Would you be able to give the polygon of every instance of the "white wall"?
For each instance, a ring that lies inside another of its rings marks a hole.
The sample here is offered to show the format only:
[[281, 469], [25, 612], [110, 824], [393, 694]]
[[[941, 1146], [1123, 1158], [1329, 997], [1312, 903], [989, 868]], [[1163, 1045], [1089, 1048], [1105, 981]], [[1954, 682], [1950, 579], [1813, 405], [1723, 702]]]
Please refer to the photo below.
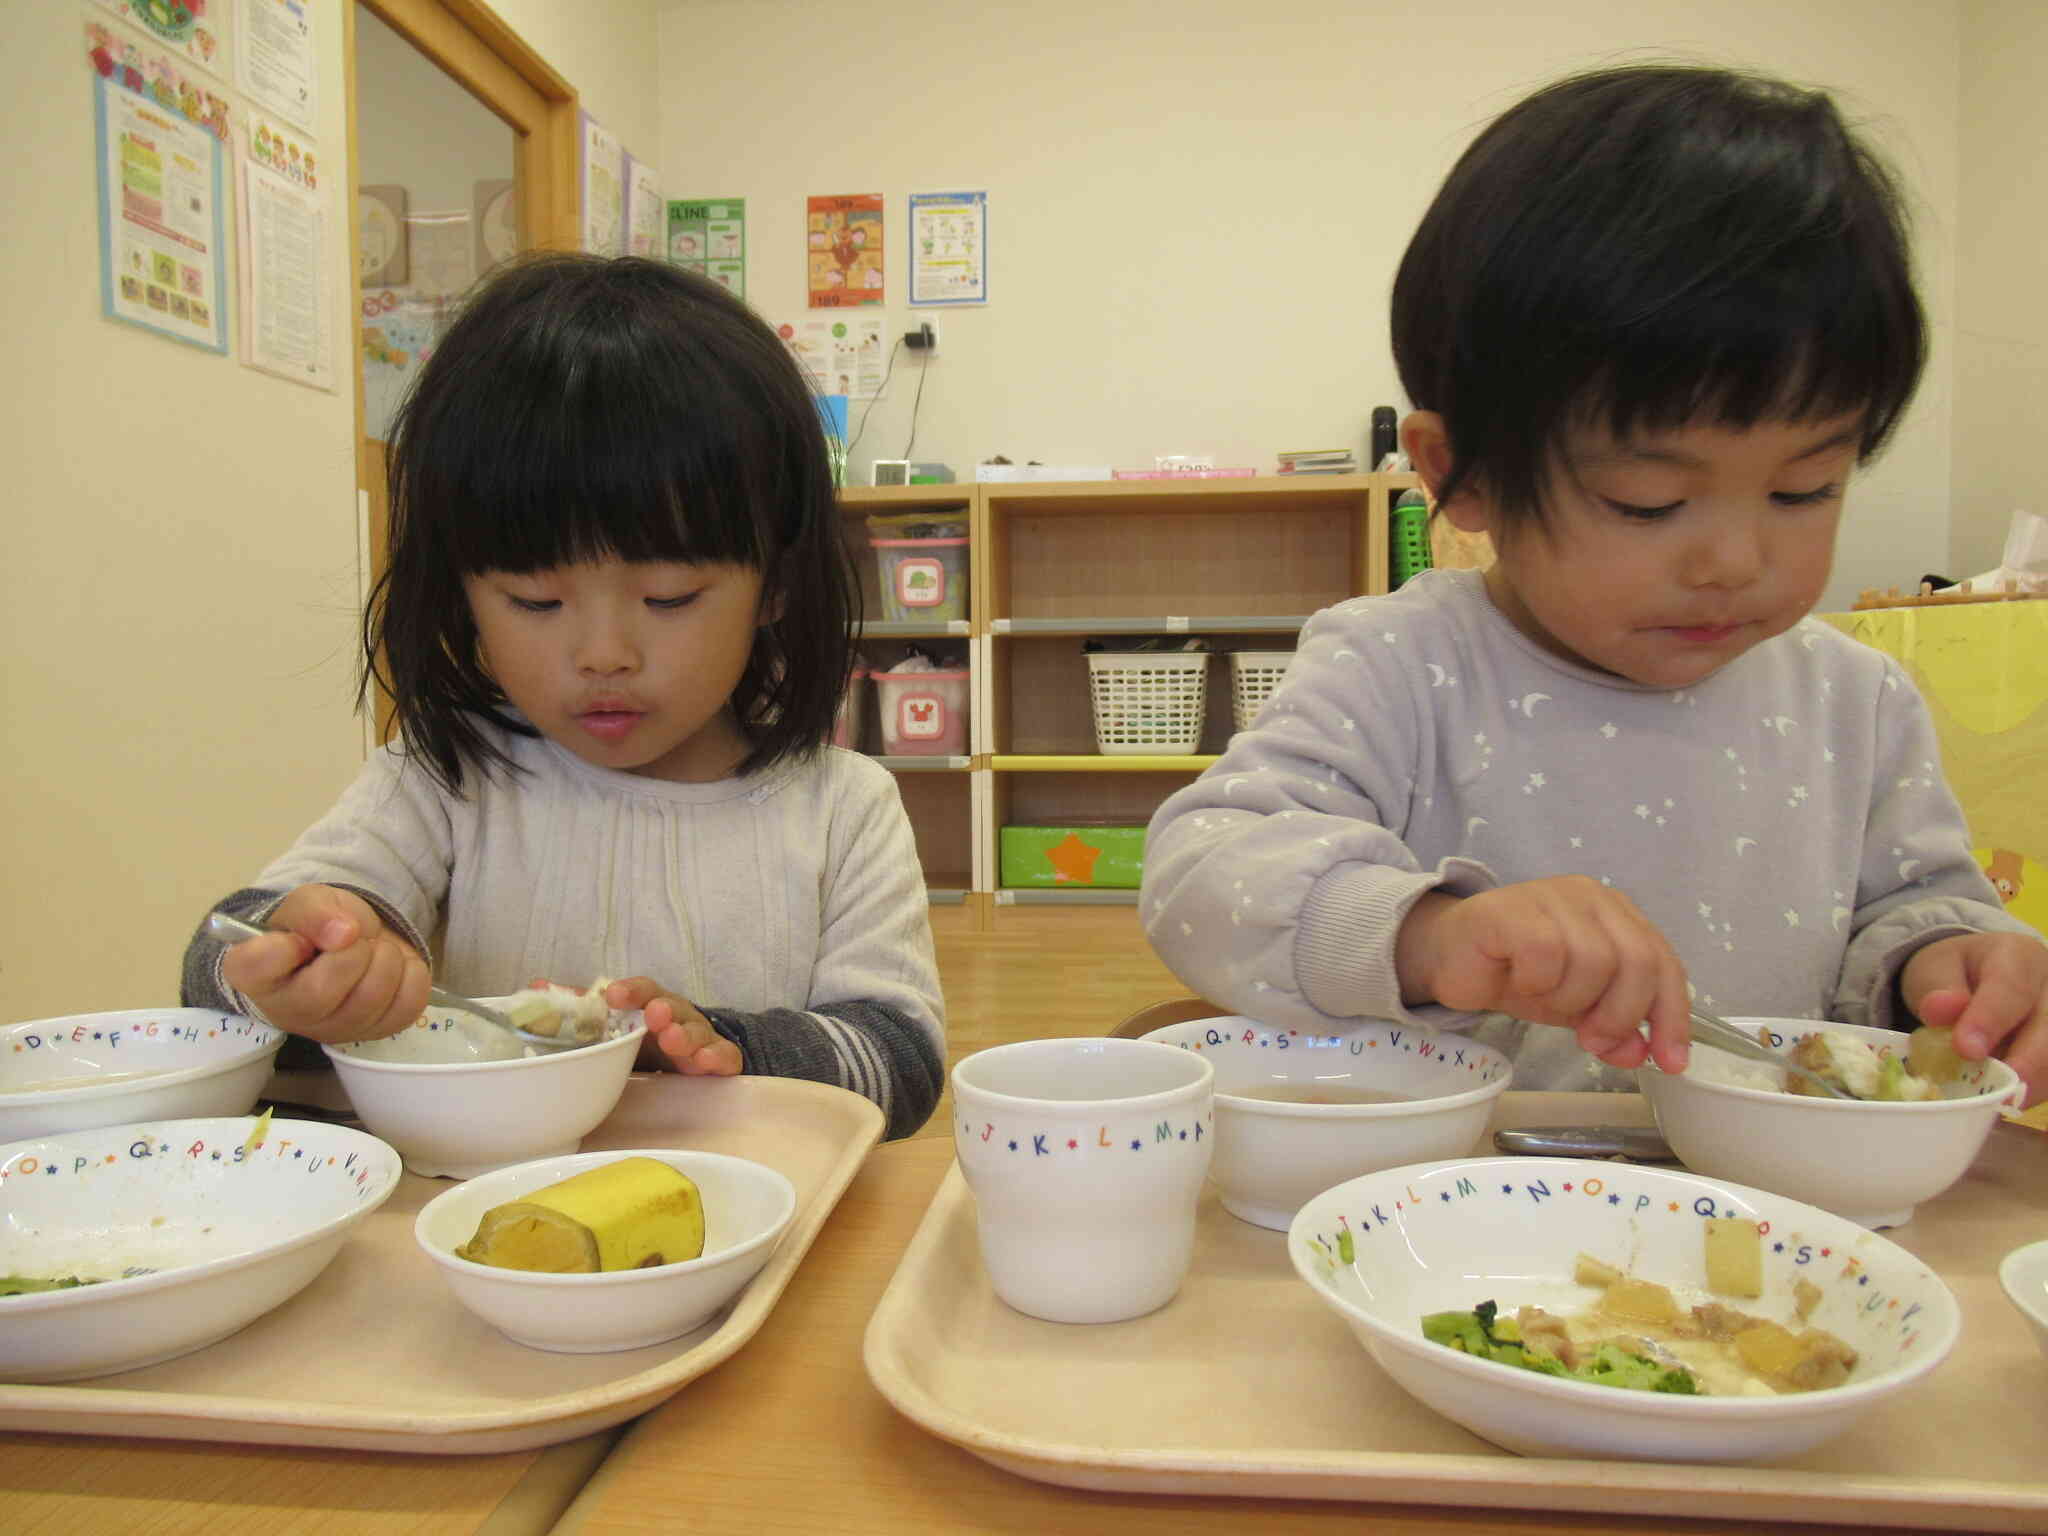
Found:
[[[0, 77], [8, 237], [0, 246], [11, 367], [0, 412], [0, 449], [12, 473], [0, 555], [0, 915], [0, 1019], [173, 1002], [184, 941], [211, 900], [245, 881], [328, 805], [361, 764], [361, 728], [351, 713], [358, 597], [353, 401], [345, 359], [337, 392], [311, 391], [100, 316], [90, 80], [81, 22], [97, 8], [64, 3], [11, 7]], [[653, 0], [503, 0], [496, 6], [636, 149], [656, 136], [656, 25]], [[350, 338], [341, 0], [312, 0], [321, 47], [319, 143], [336, 214], [327, 231], [337, 337]]]
[[[1892, 451], [1855, 494], [1829, 603], [1845, 606], [1860, 586], [1909, 581], [1947, 563], [1960, 20], [1955, 3], [1873, 7], [1864, 0], [1651, 0], [1502, 5], [1484, 0], [1319, 0], [1246, 7], [1238, 0], [1041, 0], [1027, 5], [884, 0], [859, 9], [807, 0], [671, 0], [662, 17], [662, 167], [671, 196], [747, 196], [750, 298], [773, 321], [803, 316], [803, 200], [808, 193], [886, 192], [891, 334], [907, 329], [904, 205], [909, 192], [987, 188], [991, 198], [990, 305], [943, 315], [916, 428], [916, 456], [947, 460], [964, 479], [983, 457], [1138, 465], [1177, 451], [1270, 469], [1278, 449], [1363, 444], [1371, 407], [1402, 404], [1387, 347], [1387, 290], [1406, 239], [1449, 164], [1479, 125], [1538, 83], [1577, 66], [1656, 53], [1755, 66], [1833, 88], [1900, 162], [1920, 197], [1921, 262], [1938, 345], [1920, 400]], [[905, 360], [854, 455], [853, 472], [905, 448], [919, 364]]]
[[2048, 297], [2043, 252], [2048, 249], [2048, 151], [2048, 8], [2034, 0], [1973, 0], [1963, 8], [1959, 165], [1960, 228], [1957, 268], [1954, 517], [1947, 574], [1961, 578], [1996, 567], [2014, 508], [2048, 514], [2041, 447], [2048, 439]]

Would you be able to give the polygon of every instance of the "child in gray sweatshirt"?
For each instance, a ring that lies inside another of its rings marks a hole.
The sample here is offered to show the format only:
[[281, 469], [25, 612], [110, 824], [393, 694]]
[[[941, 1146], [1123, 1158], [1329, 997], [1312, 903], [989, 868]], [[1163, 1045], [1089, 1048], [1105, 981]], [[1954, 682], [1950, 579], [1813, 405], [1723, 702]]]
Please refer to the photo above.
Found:
[[2048, 943], [2005, 912], [1972, 855], [1924, 705], [1896, 663], [1807, 617], [1827, 582], [1846, 482], [1884, 444], [1912, 397], [1926, 349], [1897, 186], [1823, 94], [1718, 69], [1636, 66], [1577, 76], [1537, 92], [1486, 129], [1455, 166], [1409, 247], [1394, 288], [1393, 337], [1403, 384], [1415, 405], [1402, 439], [1444, 518], [1493, 542], [1488, 572], [1426, 572], [1389, 597], [1352, 599], [1316, 616], [1256, 724], [1152, 819], [1140, 911], [1152, 944], [1206, 998], [1273, 1023], [1323, 1029], [1362, 1016], [1465, 1029], [1508, 1050], [1519, 1088], [1623, 1087], [1646, 1057], [1673, 1071], [1686, 1061], [1689, 993], [1713, 1012], [1954, 1027], [1964, 1056], [2002, 1052], [2037, 1095], [2048, 1085]]

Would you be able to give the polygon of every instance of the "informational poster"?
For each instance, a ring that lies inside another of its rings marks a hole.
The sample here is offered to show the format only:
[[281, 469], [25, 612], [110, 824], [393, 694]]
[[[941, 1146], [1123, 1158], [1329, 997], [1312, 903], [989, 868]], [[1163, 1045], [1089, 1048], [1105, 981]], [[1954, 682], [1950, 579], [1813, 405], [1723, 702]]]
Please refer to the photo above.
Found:
[[516, 254], [519, 248], [518, 205], [514, 180], [496, 178], [474, 182], [472, 201], [476, 245], [475, 268], [480, 275]]
[[746, 222], [746, 201], [738, 197], [694, 200], [671, 200], [667, 205], [667, 251], [669, 261], [715, 279], [739, 297], [745, 298]]
[[[237, 0], [239, 21], [236, 67], [237, 83], [251, 98], [309, 133], [315, 131], [317, 115], [317, 60], [311, 0]], [[152, 4], [168, 8], [200, 8], [190, 0], [151, 0]]]
[[103, 310], [109, 316], [224, 355], [227, 350], [223, 150], [218, 138], [152, 98], [111, 84], [102, 76], [93, 81]]
[[877, 306], [884, 302], [884, 199], [881, 193], [808, 197], [807, 244], [809, 307], [814, 309]]
[[326, 199], [321, 195], [311, 156], [280, 126], [259, 120], [241, 165], [240, 233], [241, 351], [244, 364], [311, 387], [333, 389], [335, 375], [330, 274], [325, 256]]
[[387, 441], [397, 410], [413, 380], [431, 354], [447, 322], [451, 301], [413, 296], [394, 288], [363, 291], [360, 335], [364, 393], [364, 433], [374, 440]]
[[623, 254], [626, 248], [625, 215], [624, 151], [620, 140], [586, 113], [581, 116], [580, 178], [583, 250], [608, 257]]
[[909, 200], [910, 303], [915, 306], [973, 305], [987, 302], [987, 192], [912, 194]]
[[626, 203], [627, 254], [658, 260], [664, 254], [666, 237], [666, 204], [659, 187], [659, 174], [653, 166], [627, 153], [626, 159]]
[[778, 331], [821, 395], [870, 400], [880, 394], [886, 371], [886, 353], [883, 343], [887, 317], [875, 315], [809, 318], [780, 326]]
[[453, 298], [469, 288], [476, 274], [472, 218], [468, 209], [437, 211], [413, 211], [406, 219], [410, 285], [417, 296], [428, 298]]
[[201, 0], [108, 0], [94, 0], [99, 8], [138, 28], [152, 38], [168, 45], [179, 59], [226, 80], [229, 48], [222, 32], [218, 5], [210, 7]]
[[150, 99], [163, 110], [199, 126], [224, 143], [229, 133], [229, 104], [224, 96], [210, 88], [210, 81], [187, 74], [181, 61], [182, 55], [143, 46], [121, 31], [90, 20], [85, 23], [84, 38], [88, 60], [98, 75], [110, 84]]

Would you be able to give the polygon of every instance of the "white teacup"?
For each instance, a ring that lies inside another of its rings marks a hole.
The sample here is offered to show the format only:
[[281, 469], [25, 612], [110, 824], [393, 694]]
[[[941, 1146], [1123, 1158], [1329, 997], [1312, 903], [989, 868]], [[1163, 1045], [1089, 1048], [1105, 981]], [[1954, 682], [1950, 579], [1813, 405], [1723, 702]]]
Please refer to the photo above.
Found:
[[976, 1197], [981, 1252], [998, 1296], [1021, 1312], [1056, 1322], [1093, 1323], [1137, 1318], [1162, 1306], [1178, 1292], [1192, 1252], [1197, 1204], [1214, 1147], [1213, 1068], [1204, 1056], [1152, 1041], [1086, 1037], [1030, 1040], [984, 1050], [958, 1061], [952, 1072], [956, 1150], [963, 1176]]

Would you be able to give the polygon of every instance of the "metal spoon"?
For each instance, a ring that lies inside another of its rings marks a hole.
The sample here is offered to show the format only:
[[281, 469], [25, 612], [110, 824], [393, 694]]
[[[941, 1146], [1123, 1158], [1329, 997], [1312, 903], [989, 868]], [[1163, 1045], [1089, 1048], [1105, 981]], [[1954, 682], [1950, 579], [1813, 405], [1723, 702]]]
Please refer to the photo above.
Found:
[[[469, 1014], [509, 1033], [524, 1043], [550, 1051], [573, 1049], [587, 1043], [574, 1038], [543, 1035], [521, 1028], [502, 1012], [483, 1003], [436, 987], [429, 987], [429, 1003]], [[222, 912], [216, 911], [208, 916], [207, 929], [210, 936], [228, 945], [271, 932]]]
[[1733, 1055], [1771, 1065], [1816, 1086], [1821, 1096], [1842, 1099], [1853, 1098], [1822, 1076], [1790, 1060], [1722, 1018], [1693, 1007], [1691, 1011], [1692, 1038], [1697, 1042]]

